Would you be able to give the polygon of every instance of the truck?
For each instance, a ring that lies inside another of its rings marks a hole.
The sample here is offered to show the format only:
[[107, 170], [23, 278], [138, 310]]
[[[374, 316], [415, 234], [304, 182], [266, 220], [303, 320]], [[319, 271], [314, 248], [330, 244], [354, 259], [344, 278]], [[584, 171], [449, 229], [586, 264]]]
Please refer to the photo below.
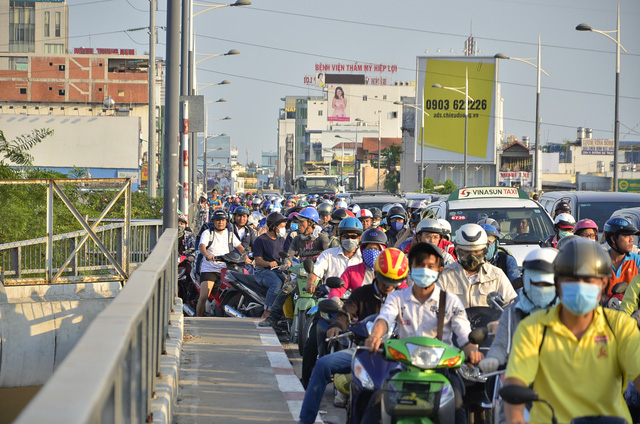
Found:
[[320, 195], [327, 194], [335, 194], [339, 192], [339, 177], [335, 175], [311, 175], [303, 174], [305, 175], [300, 175], [295, 178], [294, 185], [295, 194], [316, 194]]

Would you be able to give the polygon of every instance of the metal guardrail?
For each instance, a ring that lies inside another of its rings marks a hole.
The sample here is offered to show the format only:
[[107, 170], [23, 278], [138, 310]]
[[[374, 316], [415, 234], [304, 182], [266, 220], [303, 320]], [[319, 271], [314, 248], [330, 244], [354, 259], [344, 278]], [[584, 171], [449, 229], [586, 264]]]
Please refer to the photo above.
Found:
[[137, 423], [150, 422], [151, 403], [159, 370], [160, 358], [165, 349], [165, 336], [168, 330], [170, 312], [175, 298], [178, 258], [176, 246], [177, 230], [171, 229], [164, 232], [150, 256], [131, 276], [120, 294], [94, 320], [71, 352], [15, 422], [15, 424], [28, 424], [40, 422], [74, 424], [97, 423]]

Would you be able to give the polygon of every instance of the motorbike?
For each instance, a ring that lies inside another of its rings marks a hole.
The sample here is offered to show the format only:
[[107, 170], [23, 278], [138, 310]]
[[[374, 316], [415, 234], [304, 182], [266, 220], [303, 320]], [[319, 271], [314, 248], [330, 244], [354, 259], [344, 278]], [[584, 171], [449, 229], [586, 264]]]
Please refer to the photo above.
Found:
[[188, 259], [190, 255], [196, 249], [191, 249], [180, 256], [180, 261], [178, 265], [178, 296], [183, 300], [183, 314], [186, 316], [195, 316], [195, 306], [196, 306], [199, 294], [199, 290], [195, 286], [192, 274], [193, 262]]

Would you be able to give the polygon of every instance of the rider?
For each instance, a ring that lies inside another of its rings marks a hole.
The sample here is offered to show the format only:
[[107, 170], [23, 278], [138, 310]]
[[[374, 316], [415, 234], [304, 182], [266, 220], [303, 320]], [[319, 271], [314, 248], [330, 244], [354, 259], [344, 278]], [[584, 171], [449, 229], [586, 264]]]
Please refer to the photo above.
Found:
[[447, 266], [438, 281], [441, 288], [460, 297], [465, 308], [480, 306], [487, 306], [486, 295], [494, 291], [499, 292], [507, 302], [513, 300], [517, 295], [505, 273], [499, 268], [492, 265], [485, 260], [488, 248], [488, 240], [486, 232], [477, 224], [470, 223], [462, 226], [457, 231], [455, 241], [458, 261]]
[[[375, 264], [375, 278], [372, 284], [362, 286], [354, 290], [330, 325], [326, 335], [332, 337], [347, 329], [348, 323], [356, 319], [361, 320], [371, 315], [377, 314], [388, 296], [392, 292], [404, 282], [408, 272], [408, 260], [402, 252], [396, 249], [387, 249], [384, 254], [377, 257]], [[327, 385], [335, 373], [349, 373], [352, 358], [356, 348], [352, 348], [321, 357], [317, 362], [310, 377], [301, 410], [299, 424], [307, 424], [314, 423]], [[385, 262], [379, 266], [378, 262]]]
[[362, 224], [363, 228], [364, 232], [365, 231], [372, 227], [373, 216], [370, 210], [366, 209], [362, 209], [356, 213], [355, 214], [356, 218], [358, 218]]
[[[546, 401], [554, 408], [558, 423], [567, 423], [576, 417], [589, 416], [618, 416], [631, 423], [631, 418], [623, 396], [627, 378], [632, 380], [636, 388], [640, 388], [640, 335], [635, 322], [622, 312], [603, 308], [597, 305], [611, 272], [611, 262], [606, 252], [592, 240], [576, 237], [563, 244], [554, 262], [555, 281], [560, 304], [549, 309], [539, 311], [522, 320], [516, 330], [505, 376], [505, 385], [533, 386], [541, 399]], [[539, 402], [534, 402], [530, 418], [531, 423], [551, 423], [551, 409]], [[524, 422], [523, 411], [525, 406], [505, 403], [505, 413], [508, 422], [516, 423]]]
[[399, 205], [395, 205], [388, 209], [387, 216], [387, 221], [389, 224], [390, 229], [386, 232], [388, 240], [388, 245], [394, 246], [398, 240], [404, 233], [404, 231], [409, 231], [405, 226], [407, 218], [406, 213], [403, 207]]
[[239, 253], [243, 253], [244, 249], [240, 241], [229, 229], [227, 225], [228, 221], [228, 215], [223, 209], [216, 209], [212, 215], [212, 225], [207, 229], [202, 232], [199, 242], [199, 249], [204, 258], [200, 270], [200, 293], [196, 309], [196, 316], [200, 317], [204, 316], [206, 305], [209, 295], [216, 284], [219, 284], [221, 277], [221, 270], [226, 267], [225, 263], [216, 261], [215, 258], [231, 252], [235, 248]]
[[557, 217], [559, 215], [564, 213], [569, 214], [571, 214], [571, 208], [568, 202], [564, 201], [562, 201], [557, 204], [554, 210], [554, 213], [553, 218]]
[[266, 224], [267, 232], [259, 236], [252, 246], [256, 266], [255, 275], [256, 281], [261, 285], [268, 288], [265, 300], [265, 310], [261, 318], [267, 318], [270, 313], [270, 309], [285, 280], [285, 276], [279, 269], [275, 269], [280, 265], [279, 260], [279, 254], [284, 251], [284, 245], [286, 234], [286, 224], [287, 218], [276, 212], [269, 215], [266, 219]]
[[[195, 236], [192, 231], [190, 227], [188, 227], [187, 220], [183, 215], [178, 218], [178, 255], [184, 255], [186, 251], [186, 253], [190, 253], [189, 251], [196, 248], [196, 243]], [[193, 257], [194, 253], [189, 254], [189, 258]]]
[[554, 227], [555, 235], [549, 237], [546, 241], [546, 245], [549, 247], [556, 247], [559, 240], [565, 237], [569, 236], [573, 234], [574, 228], [576, 223], [574, 217], [567, 213], [561, 213], [555, 216], [554, 223]]
[[621, 282], [630, 283], [635, 276], [638, 275], [640, 268], [640, 255], [632, 252], [634, 241], [634, 236], [640, 233], [636, 227], [628, 220], [624, 218], [619, 217], [610, 219], [605, 223], [604, 230], [604, 239], [609, 247], [608, 253], [612, 264], [612, 269], [608, 284], [605, 288], [604, 294], [607, 298], [611, 296], [611, 288], [616, 284]]
[[318, 213], [320, 218], [320, 222], [319, 223], [322, 229], [327, 228], [330, 224], [331, 214], [333, 210], [332, 204], [323, 202], [323, 203], [319, 204], [317, 208]]
[[416, 228], [416, 235], [399, 246], [399, 248], [408, 254], [411, 247], [414, 243], [426, 242], [431, 243], [439, 247], [443, 253], [444, 265], [448, 265], [456, 260], [452, 255], [442, 249], [439, 244], [442, 239], [442, 227], [438, 221], [438, 220], [427, 218], [420, 221]]
[[514, 287], [518, 287], [522, 284], [521, 273], [516, 260], [510, 252], [500, 245], [500, 235], [498, 230], [494, 226], [487, 224], [482, 224], [481, 226], [485, 231], [487, 235], [489, 244], [488, 246], [486, 258], [489, 263], [501, 269], [507, 276]]
[[369, 209], [372, 214], [372, 227], [374, 228], [378, 228], [382, 219], [382, 212], [379, 208], [375, 207], [373, 207]]
[[234, 217], [233, 230], [235, 235], [241, 242], [245, 251], [250, 252], [252, 245], [258, 237], [255, 231], [247, 225], [249, 216], [250, 214], [248, 209], [244, 206], [240, 206], [235, 208], [233, 215]]
[[589, 238], [597, 241], [598, 234], [599, 230], [597, 224], [593, 220], [589, 219], [582, 219], [576, 223], [576, 225], [574, 229], [574, 233], [576, 236]]

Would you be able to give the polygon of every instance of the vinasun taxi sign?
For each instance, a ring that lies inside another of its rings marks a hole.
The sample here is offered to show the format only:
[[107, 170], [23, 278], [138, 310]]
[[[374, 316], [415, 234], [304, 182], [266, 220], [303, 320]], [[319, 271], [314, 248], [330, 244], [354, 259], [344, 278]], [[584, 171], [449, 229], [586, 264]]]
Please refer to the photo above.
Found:
[[464, 188], [453, 191], [450, 195], [448, 201], [456, 200], [479, 199], [494, 198], [512, 198], [529, 199], [529, 197], [525, 191], [519, 188], [505, 187], [472, 187], [468, 188]]

